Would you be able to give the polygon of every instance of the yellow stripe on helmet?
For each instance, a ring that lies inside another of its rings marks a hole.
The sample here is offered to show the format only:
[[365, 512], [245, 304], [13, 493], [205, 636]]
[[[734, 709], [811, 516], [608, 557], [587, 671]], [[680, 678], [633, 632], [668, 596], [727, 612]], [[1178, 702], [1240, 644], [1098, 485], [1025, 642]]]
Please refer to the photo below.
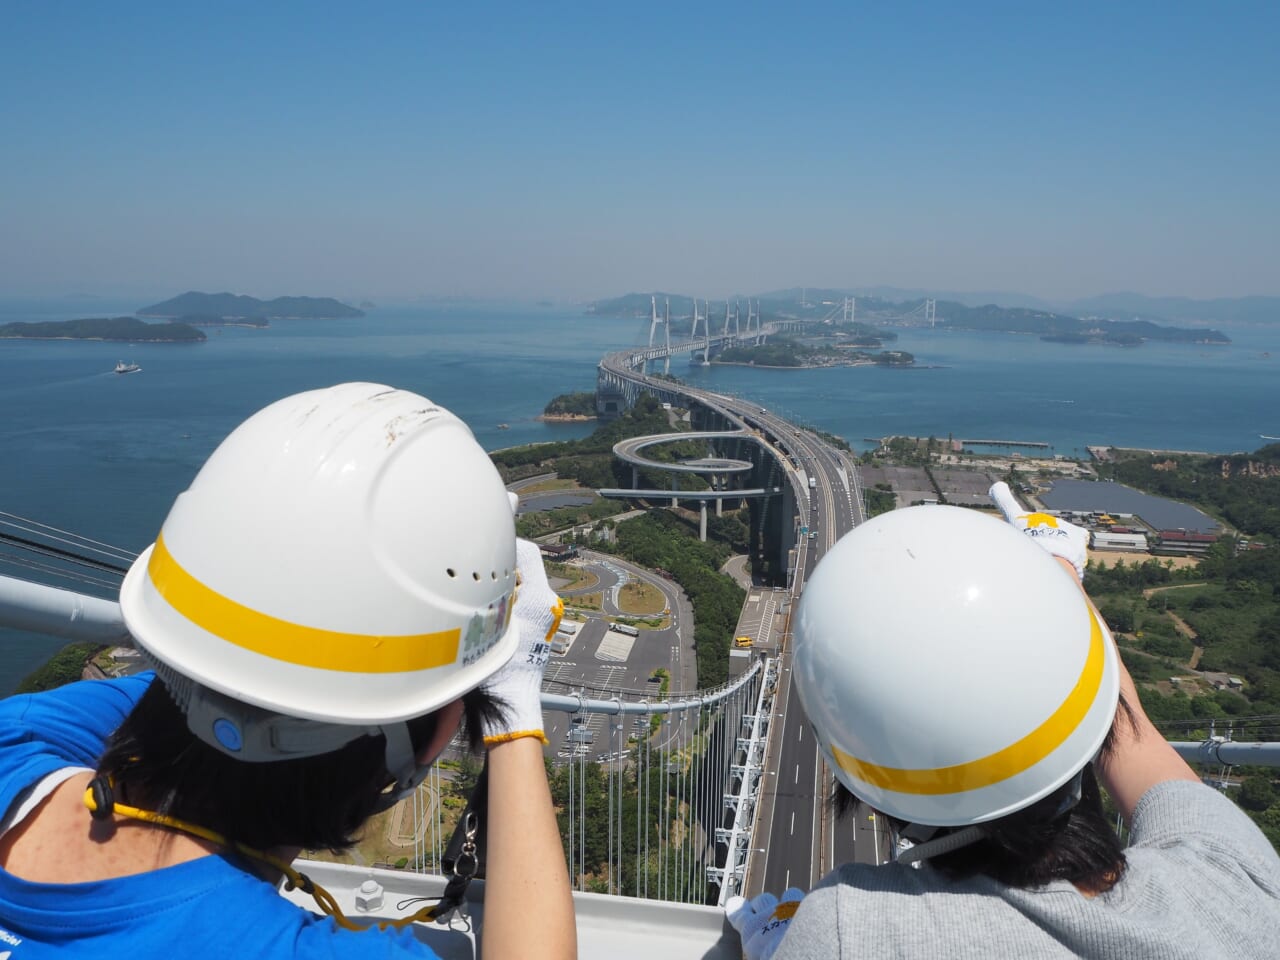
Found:
[[147, 572], [155, 589], [175, 610], [202, 629], [234, 645], [269, 658], [308, 667], [354, 673], [385, 673], [417, 671], [456, 662], [461, 631], [456, 628], [438, 632], [391, 636], [358, 634], [320, 629], [286, 621], [252, 609], [214, 591], [185, 570], [168, 551], [161, 535], [154, 545]]
[[832, 744], [834, 758], [841, 768], [869, 785], [903, 794], [934, 795], [958, 793], [975, 790], [1000, 782], [1023, 772], [1038, 763], [1060, 747], [1085, 718], [1099, 694], [1103, 678], [1105, 661], [1105, 643], [1102, 630], [1095, 614], [1090, 608], [1090, 644], [1084, 667], [1074, 687], [1063, 702], [1040, 726], [1009, 746], [981, 758], [947, 767], [914, 769], [885, 767], [853, 756]]

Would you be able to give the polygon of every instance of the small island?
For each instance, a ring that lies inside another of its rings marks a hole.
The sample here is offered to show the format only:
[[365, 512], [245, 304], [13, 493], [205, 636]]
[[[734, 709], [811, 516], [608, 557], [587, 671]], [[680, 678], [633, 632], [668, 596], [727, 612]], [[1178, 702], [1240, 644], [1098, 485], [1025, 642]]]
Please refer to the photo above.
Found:
[[346, 319], [364, 317], [364, 312], [332, 298], [298, 297], [278, 297], [267, 302], [250, 296], [227, 293], [211, 294], [192, 291], [163, 302], [146, 307], [138, 311], [138, 316], [173, 319], [188, 317], [213, 318], [224, 320]]
[[564, 393], [552, 399], [546, 406], [538, 419], [547, 422], [577, 422], [597, 419], [595, 392]]
[[162, 342], [185, 343], [206, 341], [206, 335], [188, 324], [171, 322], [151, 324], [133, 317], [92, 318], [64, 321], [16, 322], [0, 325], [0, 339], [81, 340], [95, 340], [115, 342]]
[[711, 362], [716, 363], [783, 369], [810, 369], [827, 367], [876, 365], [898, 367], [914, 365], [914, 356], [908, 352], [899, 350], [887, 350], [875, 353], [854, 347], [850, 344], [838, 343], [831, 345], [812, 346], [788, 339], [778, 339], [766, 344], [729, 347], [712, 357]]

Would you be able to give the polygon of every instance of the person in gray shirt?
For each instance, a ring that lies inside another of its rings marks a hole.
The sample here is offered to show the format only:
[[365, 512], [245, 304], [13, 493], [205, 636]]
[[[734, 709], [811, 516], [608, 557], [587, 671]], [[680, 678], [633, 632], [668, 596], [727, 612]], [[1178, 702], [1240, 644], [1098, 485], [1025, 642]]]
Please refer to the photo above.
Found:
[[[963, 509], [934, 506], [901, 510], [875, 518], [843, 539], [815, 570], [798, 609], [793, 664], [796, 686], [838, 789], [873, 806], [899, 834], [917, 842], [890, 865], [847, 864], [830, 873], [812, 892], [731, 903], [727, 908], [750, 960], [810, 960], [821, 957], [1239, 958], [1280, 956], [1280, 858], [1257, 827], [1230, 801], [1202, 783], [1149, 721], [1106, 627], [1076, 581], [1083, 568], [1085, 531], [1046, 515], [1023, 511], [1001, 483], [991, 492], [1011, 526]], [[1103, 810], [1102, 788], [1131, 830], [1124, 848]]]

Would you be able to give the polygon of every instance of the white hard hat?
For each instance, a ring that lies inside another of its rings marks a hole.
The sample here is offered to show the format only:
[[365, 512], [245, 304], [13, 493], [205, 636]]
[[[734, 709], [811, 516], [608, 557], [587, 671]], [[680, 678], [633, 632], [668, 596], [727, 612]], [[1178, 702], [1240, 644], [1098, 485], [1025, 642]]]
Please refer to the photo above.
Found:
[[855, 795], [885, 813], [910, 822], [938, 826], [956, 826], [992, 820], [1026, 807], [1072, 779], [1095, 755], [1111, 726], [1120, 689], [1116, 653], [1105, 624], [1095, 615], [1073, 578], [1047, 553], [1009, 525], [972, 510], [940, 505], [895, 510], [869, 521], [842, 538], [816, 568], [799, 603], [794, 638], [794, 675], [802, 703], [835, 777]]
[[379, 725], [426, 714], [480, 685], [510, 658], [519, 639], [511, 618], [516, 581], [515, 534], [507, 494], [497, 470], [461, 420], [419, 395], [376, 384], [350, 383], [284, 398], [253, 415], [223, 441], [170, 511], [157, 541], [134, 562], [121, 588], [121, 608], [130, 633], [165, 676], [185, 680], [276, 714], [345, 725]]

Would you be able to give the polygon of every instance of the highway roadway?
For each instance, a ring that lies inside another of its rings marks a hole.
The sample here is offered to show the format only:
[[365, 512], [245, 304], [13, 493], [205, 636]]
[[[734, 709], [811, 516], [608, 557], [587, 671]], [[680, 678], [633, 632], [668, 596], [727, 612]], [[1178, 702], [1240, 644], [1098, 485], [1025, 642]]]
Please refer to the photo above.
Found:
[[[766, 889], [777, 894], [790, 885], [807, 890], [835, 866], [844, 862], [882, 863], [888, 858], [890, 842], [871, 810], [860, 804], [850, 819], [835, 823], [829, 807], [832, 779], [823, 762], [792, 681], [789, 619], [782, 638], [781, 679], [766, 757], [745, 892], [749, 897]], [[786, 467], [797, 505], [796, 542], [790, 561], [791, 612], [813, 568], [839, 538], [865, 519], [855, 457], [753, 402], [681, 385], [680, 392], [738, 418], [767, 444]], [[607, 357], [601, 365], [634, 378], [639, 374], [626, 368], [617, 354]], [[653, 385], [670, 389], [672, 385], [657, 382]]]
[[[756, 828], [754, 855], [748, 877], [747, 892], [780, 891], [792, 885], [808, 890], [835, 865], [850, 861], [881, 863], [887, 857], [888, 843], [871, 811], [860, 806], [848, 820], [835, 822], [828, 804], [833, 781], [822, 760], [792, 680], [789, 630], [780, 661], [781, 679]], [[799, 486], [806, 496], [799, 501], [799, 526], [808, 528], [808, 534], [798, 536], [791, 584], [794, 597], [799, 597], [812, 570], [836, 541], [865, 518], [854, 457], [780, 417], [756, 409], [751, 418], [775, 436], [775, 445], [786, 452], [794, 487]]]

